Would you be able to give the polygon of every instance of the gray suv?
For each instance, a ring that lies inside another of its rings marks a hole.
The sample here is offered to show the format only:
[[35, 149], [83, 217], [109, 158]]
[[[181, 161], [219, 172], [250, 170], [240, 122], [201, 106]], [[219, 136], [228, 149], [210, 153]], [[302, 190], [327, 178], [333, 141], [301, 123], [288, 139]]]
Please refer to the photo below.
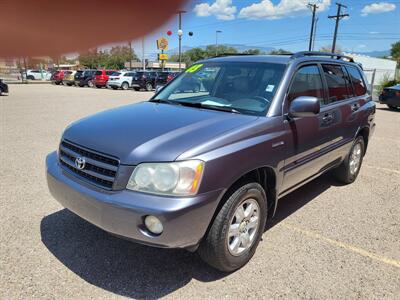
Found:
[[182, 248], [198, 252], [202, 259], [215, 268], [229, 272], [244, 266], [253, 255], [264, 232], [266, 221], [274, 216], [280, 198], [329, 170], [343, 183], [352, 183], [359, 173], [370, 137], [374, 130], [375, 108], [361, 67], [350, 58], [335, 54], [302, 52], [287, 56], [224, 56], [201, 61], [188, 68], [147, 101], [102, 112], [73, 123], [64, 132], [57, 152], [50, 153], [46, 159], [48, 185], [51, 193], [62, 205], [83, 218], [110, 233], [155, 247]]

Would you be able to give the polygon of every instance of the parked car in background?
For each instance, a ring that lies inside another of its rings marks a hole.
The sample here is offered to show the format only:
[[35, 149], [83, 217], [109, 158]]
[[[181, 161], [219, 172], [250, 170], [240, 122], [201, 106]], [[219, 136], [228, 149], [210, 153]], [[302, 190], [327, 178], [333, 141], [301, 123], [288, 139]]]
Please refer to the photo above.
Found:
[[9, 92], [8, 85], [6, 83], [5, 84], [1, 78], [0, 81], [0, 97], [3, 94], [8, 94]]
[[115, 89], [121, 88], [121, 89], [125, 90], [129, 89], [132, 85], [132, 81], [134, 76], [135, 76], [135, 72], [133, 71], [128, 71], [126, 72], [115, 72], [111, 75], [109, 77], [107, 84], [108, 87]]
[[[301, 52], [288, 56], [263, 55], [218, 57], [201, 61], [192, 65], [148, 101], [112, 109], [72, 123], [63, 133], [58, 149], [48, 155], [46, 160], [47, 180], [50, 192], [63, 206], [95, 225], [115, 235], [152, 246], [167, 248], [180, 248], [196, 251], [205, 262], [222, 271], [231, 272], [244, 266], [253, 256], [265, 230], [266, 221], [274, 216], [281, 198], [328, 171], [332, 171], [338, 181], [346, 185], [354, 182], [359, 174], [368, 145], [375, 128], [375, 106], [362, 69], [352, 58], [332, 53]], [[281, 240], [284, 245], [291, 241]]]
[[144, 89], [148, 91], [155, 89], [156, 85], [157, 72], [153, 71], [137, 71], [133, 79], [132, 83], [132, 87], [136, 90]]
[[386, 105], [392, 110], [400, 110], [400, 84], [390, 87], [385, 87], [379, 97], [379, 102]]
[[26, 71], [26, 75], [24, 73], [24, 76], [29, 80], [46, 80], [48, 77], [49, 72], [48, 72], [45, 70], [34, 69], [30, 69]]
[[109, 76], [115, 72], [117, 72], [114, 70], [97, 70], [95, 73], [93, 80], [93, 84], [98, 88], [106, 87], [109, 77]]
[[63, 79], [63, 84], [69, 86], [70, 86], [74, 85], [75, 77], [74, 77], [76, 73], [77, 72], [72, 70], [70, 71], [65, 71]]
[[92, 87], [94, 86], [93, 79], [94, 76], [97, 70], [93, 69], [86, 69], [88, 70], [83, 70], [76, 73], [75, 76], [75, 85], [82, 87], [87, 86]]
[[179, 72], [163, 71], [165, 72], [159, 71], [161, 72], [157, 72], [156, 83], [157, 86], [163, 86], [165, 85], [173, 79], [179, 74], [180, 74]]
[[61, 84], [64, 78], [64, 73], [65, 75], [66, 70], [57, 70], [56, 73], [55, 71], [51, 77], [51, 81], [55, 84], [57, 85]]

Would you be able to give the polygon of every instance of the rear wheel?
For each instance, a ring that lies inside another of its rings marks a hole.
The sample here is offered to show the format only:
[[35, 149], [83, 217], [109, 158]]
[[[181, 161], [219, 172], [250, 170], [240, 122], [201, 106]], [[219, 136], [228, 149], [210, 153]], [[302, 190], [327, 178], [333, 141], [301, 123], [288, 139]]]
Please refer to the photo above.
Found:
[[267, 212], [266, 197], [264, 189], [257, 182], [239, 184], [224, 204], [218, 213], [209, 230], [200, 245], [198, 251], [201, 258], [207, 263], [215, 268], [225, 272], [230, 272], [238, 269], [245, 265], [251, 258], [254, 254], [263, 233], [267, 216]]
[[147, 91], [152, 91], [153, 89], [153, 87], [151, 83], [146, 83], [146, 86], [145, 87]]
[[93, 80], [89, 80], [87, 83], [88, 87], [94, 87], [94, 85], [92, 81]]
[[32, 75], [28, 75], [27, 78], [29, 80], [35, 80], [34, 76]]
[[338, 168], [334, 170], [334, 174], [337, 180], [340, 182], [347, 184], [354, 182], [358, 175], [361, 168], [362, 163], [365, 150], [365, 144], [363, 136], [358, 136], [353, 143], [352, 147], [349, 153], [345, 159], [342, 163]]
[[127, 82], [123, 82], [121, 86], [122, 89], [124, 90], [128, 90], [129, 88], [129, 84]]

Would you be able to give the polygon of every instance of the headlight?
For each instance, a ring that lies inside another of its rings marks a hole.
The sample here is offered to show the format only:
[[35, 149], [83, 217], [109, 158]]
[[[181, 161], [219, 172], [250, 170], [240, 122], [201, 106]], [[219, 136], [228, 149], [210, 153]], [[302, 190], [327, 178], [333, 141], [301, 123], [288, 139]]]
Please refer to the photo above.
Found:
[[202, 176], [204, 167], [204, 162], [197, 160], [192, 160], [188, 161], [167, 163], [144, 163], [137, 166], [130, 177], [127, 185], [127, 189], [157, 194], [186, 196], [196, 194], [198, 190]]

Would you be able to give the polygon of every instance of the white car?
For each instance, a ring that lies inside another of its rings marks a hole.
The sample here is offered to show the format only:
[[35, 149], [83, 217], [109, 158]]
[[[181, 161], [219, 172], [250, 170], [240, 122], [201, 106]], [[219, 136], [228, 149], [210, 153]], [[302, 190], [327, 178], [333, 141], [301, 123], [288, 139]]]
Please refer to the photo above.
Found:
[[125, 90], [129, 89], [132, 85], [132, 80], [135, 74], [135, 72], [131, 71], [122, 71], [120, 72], [115, 72], [109, 76], [108, 83], [107, 81], [107, 86], [112, 88], [115, 89], [121, 88], [121, 89]]
[[[51, 74], [45, 70], [33, 69], [29, 69], [31, 70], [27, 70], [26, 74], [26, 78], [29, 80], [49, 80]], [[25, 78], [25, 73], [24, 76]]]

